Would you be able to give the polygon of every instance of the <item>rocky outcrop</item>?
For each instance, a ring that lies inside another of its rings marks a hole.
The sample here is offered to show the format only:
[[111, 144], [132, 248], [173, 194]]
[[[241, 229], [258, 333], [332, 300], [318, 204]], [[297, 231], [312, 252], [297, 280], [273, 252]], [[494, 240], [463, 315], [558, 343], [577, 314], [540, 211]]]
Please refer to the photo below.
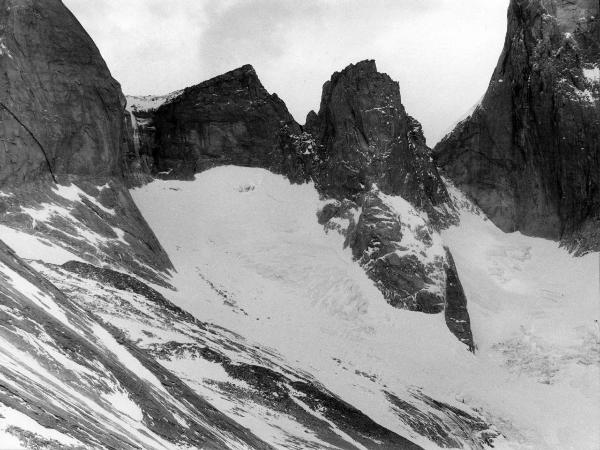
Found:
[[218, 165], [231, 164], [266, 168], [279, 173], [287, 172], [286, 168], [296, 157], [291, 146], [281, 141], [281, 136], [300, 136], [300, 128], [293, 119], [282, 100], [275, 94], [269, 94], [261, 84], [252, 66], [247, 65], [187, 89], [178, 96], [159, 107], [154, 114], [151, 132], [155, 132], [153, 154], [155, 171], [167, 176], [188, 178], [199, 172]]
[[475, 350], [474, 342], [470, 324], [470, 318], [467, 307], [467, 299], [459, 277], [458, 272], [451, 253], [449, 249], [445, 246], [446, 256], [446, 274], [445, 317], [447, 325], [450, 330], [459, 340], [467, 345], [471, 351]]
[[508, 13], [508, 29], [504, 49], [482, 102], [467, 119], [462, 122], [435, 147], [435, 156], [438, 164], [455, 183], [472, 197], [497, 226], [506, 232], [520, 231], [526, 234], [559, 240], [578, 253], [600, 249], [600, 118], [600, 12], [597, 0], [512, 0]]
[[444, 274], [443, 269], [444, 259], [439, 242], [434, 242], [435, 235], [428, 223], [421, 219], [416, 211], [406, 202], [406, 208], [399, 214], [396, 208], [379, 192], [370, 191], [359, 196], [355, 211], [360, 211], [356, 223], [352, 222], [347, 229], [346, 243], [352, 250], [353, 255], [392, 306], [399, 308], [426, 313], [439, 313], [444, 311]]
[[374, 61], [361, 61], [334, 74], [324, 86], [319, 113], [309, 112], [305, 128], [316, 138], [318, 152], [318, 168], [313, 177], [321, 192], [342, 202], [329, 204], [319, 216], [322, 223], [331, 228], [330, 222], [348, 218], [348, 207], [355, 211], [358, 219], [351, 222], [346, 232], [346, 242], [351, 248], [355, 259], [359, 262], [390, 304], [396, 307], [429, 313], [438, 313], [444, 310], [445, 258], [441, 243], [437, 241], [434, 228], [452, 220], [452, 216], [448, 194], [433, 162], [419, 123], [407, 114], [401, 102], [399, 85], [386, 74], [378, 72]]

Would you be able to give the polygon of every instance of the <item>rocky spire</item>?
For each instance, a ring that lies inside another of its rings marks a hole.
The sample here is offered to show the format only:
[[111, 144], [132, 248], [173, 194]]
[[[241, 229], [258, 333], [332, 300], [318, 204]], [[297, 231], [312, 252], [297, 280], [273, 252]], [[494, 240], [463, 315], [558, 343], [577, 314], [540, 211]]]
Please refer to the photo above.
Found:
[[435, 147], [436, 160], [444, 172], [474, 199], [498, 227], [508, 232], [519, 230], [526, 234], [560, 240], [577, 252], [600, 249], [600, 14], [598, 0], [512, 0], [508, 12], [508, 28], [504, 49], [483, 100], [470, 117], [462, 122]]
[[346, 242], [355, 258], [392, 306], [427, 313], [445, 312], [449, 329], [472, 350], [474, 346], [464, 294], [450, 254], [444, 250], [435, 228], [453, 220], [448, 194], [434, 164], [418, 121], [407, 114], [401, 100], [399, 85], [386, 74], [378, 72], [374, 61], [368, 60], [351, 65], [333, 75], [324, 85], [319, 113], [309, 112], [305, 127], [315, 138], [318, 149], [318, 163], [314, 169], [313, 179], [324, 196], [334, 198], [319, 214], [319, 220], [326, 228], [335, 229], [341, 218], [351, 223], [345, 232]]
[[340, 72], [334, 73], [329, 81], [324, 84], [319, 114], [311, 112], [307, 118], [306, 127], [322, 145], [326, 162], [321, 180], [322, 188], [336, 196], [349, 197], [369, 189], [375, 184], [385, 193], [402, 196], [418, 208], [433, 212], [433, 206], [446, 202], [449, 198], [434, 165], [419, 122], [407, 114], [401, 101], [399, 85], [386, 74], [378, 72], [374, 60], [366, 60], [349, 66]]

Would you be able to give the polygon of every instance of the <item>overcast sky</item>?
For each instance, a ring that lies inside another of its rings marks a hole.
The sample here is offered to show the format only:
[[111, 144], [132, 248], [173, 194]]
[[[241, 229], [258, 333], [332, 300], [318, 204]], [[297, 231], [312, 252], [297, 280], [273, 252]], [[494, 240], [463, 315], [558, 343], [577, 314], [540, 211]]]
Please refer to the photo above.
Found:
[[122, 0], [64, 0], [95, 41], [113, 74], [127, 94], [163, 94], [192, 85], [247, 63], [253, 65], [267, 90], [278, 94], [285, 102], [297, 121], [303, 124], [309, 109], [318, 109], [323, 84], [333, 72], [361, 59], [375, 59], [379, 70], [399, 81], [404, 105], [409, 113], [422, 122], [429, 144], [434, 145], [450, 126], [483, 96], [499, 56], [505, 37], [507, 0]]

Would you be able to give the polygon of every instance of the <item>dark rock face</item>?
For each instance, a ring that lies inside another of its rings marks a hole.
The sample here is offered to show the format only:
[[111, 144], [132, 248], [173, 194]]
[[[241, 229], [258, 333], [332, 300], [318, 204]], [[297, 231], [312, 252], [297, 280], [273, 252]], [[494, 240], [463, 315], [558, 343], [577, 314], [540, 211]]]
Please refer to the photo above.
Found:
[[497, 226], [508, 232], [518, 230], [526, 234], [559, 240], [578, 253], [600, 249], [600, 122], [600, 82], [599, 78], [600, 44], [600, 12], [597, 0], [512, 0], [508, 14], [508, 30], [504, 49], [484, 99], [471, 116], [462, 122], [435, 147], [436, 160], [444, 172], [472, 197]]
[[[444, 311], [444, 254], [436, 255], [436, 246], [432, 238], [434, 231], [431, 225], [440, 226], [452, 219], [449, 209], [449, 196], [433, 162], [419, 123], [407, 114], [401, 102], [399, 85], [387, 75], [378, 72], [374, 61], [363, 61], [334, 74], [324, 86], [319, 113], [309, 113], [305, 127], [314, 135], [318, 145], [318, 169], [313, 177], [320, 191], [326, 196], [342, 200], [341, 204], [331, 204], [320, 215], [320, 222], [326, 224], [332, 219], [348, 218], [348, 208], [353, 208], [360, 216], [348, 227], [346, 244], [350, 246], [355, 257], [392, 306], [427, 313], [438, 313]], [[387, 194], [402, 197], [407, 203], [400, 212], [383, 199]], [[432, 223], [416, 219], [420, 211], [427, 213]]]
[[123, 144], [127, 140], [124, 119], [125, 102], [118, 83], [113, 79], [94, 43], [74, 17], [59, 0], [0, 0], [0, 132], [2, 143], [0, 150], [0, 185], [28, 181], [42, 177], [50, 178], [51, 172], [58, 177], [64, 174], [105, 177], [123, 175]]
[[459, 340], [467, 345], [471, 351], [475, 351], [475, 347], [470, 325], [470, 319], [467, 307], [467, 299], [463, 288], [459, 278], [457, 269], [449, 249], [445, 247], [447, 264], [446, 267], [446, 294], [445, 317], [447, 325], [450, 330]]
[[281, 100], [274, 94], [269, 94], [261, 84], [253, 68], [247, 65], [184, 90], [181, 95], [159, 107], [154, 115], [153, 125], [155, 129], [155, 147], [152, 151], [157, 172], [171, 171], [170, 176], [192, 177], [194, 173], [216, 166], [230, 164], [268, 168], [275, 172], [282, 173], [289, 160], [297, 156], [287, 152], [292, 148], [281, 143], [280, 134], [299, 135], [300, 129]]
[[400, 195], [416, 207], [431, 212], [432, 207], [448, 201], [448, 196], [431, 158], [431, 151], [426, 145], [420, 124], [407, 114], [401, 102], [399, 85], [386, 74], [378, 72], [374, 61], [368, 60], [349, 66], [340, 72], [336, 72], [324, 86], [319, 114], [312, 112], [307, 117], [306, 127], [323, 147], [323, 164], [319, 179], [321, 189], [331, 195], [350, 198], [371, 188], [375, 184], [385, 194]]

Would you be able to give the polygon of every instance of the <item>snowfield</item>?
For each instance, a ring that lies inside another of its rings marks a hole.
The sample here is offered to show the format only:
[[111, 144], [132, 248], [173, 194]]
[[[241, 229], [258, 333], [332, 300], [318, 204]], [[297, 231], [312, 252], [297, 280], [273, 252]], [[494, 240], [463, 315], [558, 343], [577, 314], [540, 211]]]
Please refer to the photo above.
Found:
[[288, 361], [314, 376], [327, 388], [367, 414], [377, 422], [427, 448], [435, 448], [431, 441], [419, 436], [398, 418], [388, 400], [387, 392], [410, 402], [416, 391], [452, 405], [478, 411], [502, 433], [495, 448], [532, 448], [591, 449], [600, 446], [600, 376], [598, 320], [599, 315], [598, 254], [574, 258], [551, 242], [516, 234], [503, 234], [454, 191], [454, 195], [463, 205], [460, 226], [442, 232], [443, 241], [452, 250], [469, 302], [469, 310], [478, 351], [474, 356], [447, 330], [443, 315], [427, 315], [391, 308], [342, 244], [345, 238], [335, 231], [327, 233], [317, 222], [316, 213], [324, 204], [311, 184], [293, 185], [285, 178], [262, 169], [227, 166], [197, 174], [194, 182], [157, 180], [131, 192], [137, 204], [168, 253], [177, 271], [171, 280], [178, 292], [158, 288], [166, 297], [201, 319], [227, 328], [276, 351]]
[[[317, 212], [325, 205], [312, 184], [292, 185], [286, 178], [261, 169], [227, 166], [197, 174], [195, 181], [155, 181], [131, 193], [177, 269], [169, 280], [178, 290], [153, 286], [168, 299], [211, 325], [195, 323], [136, 291], [69, 271], [67, 261], [84, 261], [86, 254], [51, 234], [21, 229], [9, 221], [0, 227], [0, 238], [84, 310], [119, 330], [221, 412], [277, 448], [322, 448], [333, 444], [341, 448], [369, 448], [352, 429], [343, 428], [301, 391], [290, 392], [295, 413], [250, 400], [253, 393], [276, 397], [285, 391], [252, 385], [227, 370], [256, 364], [288, 378], [287, 390], [295, 380], [319, 384], [388, 429], [430, 450], [449, 439], [466, 448], [480, 448], [479, 429], [501, 433], [494, 441], [495, 448], [526, 449], [596, 449], [600, 443], [600, 359], [598, 253], [575, 258], [548, 240], [501, 232], [456, 189], [448, 185], [460, 213], [460, 224], [433, 236], [432, 256], [446, 245], [451, 249], [466, 293], [477, 352], [473, 355], [449, 332], [442, 314], [428, 315], [391, 308], [344, 245], [344, 235], [318, 225]], [[128, 438], [149, 447], [173, 447], [147, 429], [141, 407], [115, 378], [98, 397], [84, 381], [101, 375], [89, 371], [47, 340], [18, 335], [32, 346], [26, 353], [15, 346], [13, 337], [2, 339], [0, 354], [4, 370], [13, 370], [32, 381], [41, 376], [53, 380], [50, 399], [63, 405], [83, 405]], [[211, 430], [210, 419], [199, 416], [169, 395], [155, 376], [104, 328], [92, 321], [83, 328], [73, 313], [4, 265], [0, 266], [0, 280], [41, 311], [103, 348], [103, 354], [132, 369], [152, 394], [163, 400], [181, 426], [197, 420]], [[73, 185], [55, 189], [60, 199], [35, 207], [19, 207], [44, 229], [60, 217], [74, 224], [68, 239], [85, 238], [92, 231], [71, 216], [85, 199], [109, 218], [114, 213]], [[76, 445], [76, 438], [38, 423], [7, 406], [0, 413], [0, 448], [18, 447], [13, 427], [17, 426], [66, 445]], [[405, 224], [403, 242], [411, 243], [411, 232], [422, 224], [422, 217], [401, 197], [383, 196]], [[98, 234], [88, 241], [111, 251], [128, 243]], [[61, 385], [60, 373], [79, 373], [76, 391]], [[34, 359], [43, 357], [61, 370], [57, 373], [42, 369], [31, 370]], [[224, 365], [201, 356], [206, 347], [232, 361]], [[0, 306], [0, 312], [19, 320], [17, 309]], [[235, 445], [228, 435], [214, 429], [222, 441]], [[440, 422], [446, 428], [441, 441], [435, 431]], [[123, 232], [118, 221], [113, 224], [115, 237]], [[322, 427], [309, 426], [315, 418]]]

